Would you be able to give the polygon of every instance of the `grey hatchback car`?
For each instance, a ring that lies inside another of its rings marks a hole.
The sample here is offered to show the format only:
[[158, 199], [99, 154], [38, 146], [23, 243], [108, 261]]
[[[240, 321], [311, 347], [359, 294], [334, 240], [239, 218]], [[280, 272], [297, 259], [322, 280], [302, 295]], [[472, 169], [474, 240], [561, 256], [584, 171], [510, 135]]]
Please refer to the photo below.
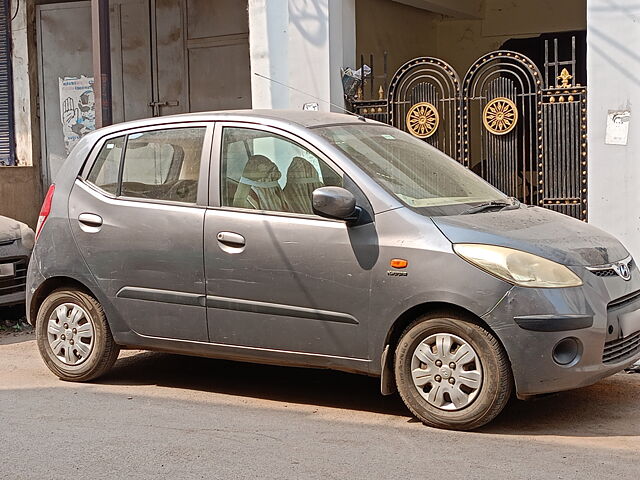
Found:
[[36, 327], [38, 347], [47, 366], [64, 381], [87, 381], [101, 376], [113, 365], [121, 348], [138, 348], [253, 362], [334, 369], [380, 377], [382, 394], [398, 392], [412, 413], [428, 426], [472, 430], [494, 419], [513, 394], [521, 398], [589, 385], [628, 366], [640, 358], [640, 271], [620, 242], [597, 228], [544, 208], [520, 205], [429, 144], [387, 125], [343, 114], [251, 110], [165, 117], [116, 125], [87, 134], [77, 145], [61, 169], [43, 204], [27, 285], [29, 321]]

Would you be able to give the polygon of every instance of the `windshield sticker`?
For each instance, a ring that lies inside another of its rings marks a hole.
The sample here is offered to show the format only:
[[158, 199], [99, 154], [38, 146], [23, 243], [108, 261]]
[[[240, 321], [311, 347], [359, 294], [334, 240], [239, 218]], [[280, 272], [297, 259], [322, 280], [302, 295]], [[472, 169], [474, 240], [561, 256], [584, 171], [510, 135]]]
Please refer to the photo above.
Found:
[[395, 137], [391, 136], [393, 135], [387, 134], [382, 134], [381, 136], [386, 139], [389, 140], [395, 140]]

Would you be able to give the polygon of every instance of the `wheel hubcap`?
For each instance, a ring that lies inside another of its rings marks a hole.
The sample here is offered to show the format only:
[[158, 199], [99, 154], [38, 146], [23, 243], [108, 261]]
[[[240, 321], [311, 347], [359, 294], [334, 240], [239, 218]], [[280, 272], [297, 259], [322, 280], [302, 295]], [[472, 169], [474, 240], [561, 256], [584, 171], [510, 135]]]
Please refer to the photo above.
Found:
[[478, 356], [470, 344], [458, 336], [446, 333], [430, 335], [419, 344], [413, 353], [411, 367], [413, 382], [421, 396], [431, 405], [440, 409], [451, 411], [463, 409], [472, 403], [479, 393], [482, 383], [483, 377], [481, 364]]
[[47, 335], [50, 348], [56, 357], [66, 365], [75, 366], [84, 362], [89, 356], [92, 350], [94, 341], [94, 330], [91, 318], [81, 306], [71, 303], [65, 303], [58, 306], [51, 314], [48, 321]]

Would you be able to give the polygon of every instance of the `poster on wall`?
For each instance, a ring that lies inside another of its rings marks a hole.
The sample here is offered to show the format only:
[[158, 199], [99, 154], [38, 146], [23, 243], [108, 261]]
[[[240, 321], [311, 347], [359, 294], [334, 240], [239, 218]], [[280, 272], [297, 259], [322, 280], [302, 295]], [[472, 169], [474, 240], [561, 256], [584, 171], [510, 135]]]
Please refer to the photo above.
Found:
[[605, 144], [612, 145], [622, 145], [624, 146], [628, 144], [629, 129], [631, 113], [629, 110], [609, 110], [607, 117], [606, 127]]
[[69, 77], [59, 78], [59, 87], [60, 109], [65, 148], [67, 156], [79, 140], [88, 132], [95, 130], [95, 97], [93, 89], [94, 77], [83, 76], [77, 77]]

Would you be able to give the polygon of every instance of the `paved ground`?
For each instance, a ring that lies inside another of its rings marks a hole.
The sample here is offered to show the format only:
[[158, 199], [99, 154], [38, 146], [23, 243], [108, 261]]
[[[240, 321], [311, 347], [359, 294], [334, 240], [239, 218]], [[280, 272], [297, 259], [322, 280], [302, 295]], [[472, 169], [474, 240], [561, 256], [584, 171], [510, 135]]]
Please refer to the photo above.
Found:
[[0, 338], [0, 479], [203, 478], [245, 479], [296, 478], [351, 479], [404, 478], [578, 479], [640, 479], [640, 374], [620, 374], [591, 387], [530, 402], [514, 402], [492, 425], [473, 433], [448, 432], [427, 428], [411, 418], [397, 397], [381, 397], [375, 379], [333, 372], [260, 366], [154, 353], [130, 352], [122, 354], [111, 374], [96, 384], [72, 384], [56, 380], [40, 361], [32, 333]]

